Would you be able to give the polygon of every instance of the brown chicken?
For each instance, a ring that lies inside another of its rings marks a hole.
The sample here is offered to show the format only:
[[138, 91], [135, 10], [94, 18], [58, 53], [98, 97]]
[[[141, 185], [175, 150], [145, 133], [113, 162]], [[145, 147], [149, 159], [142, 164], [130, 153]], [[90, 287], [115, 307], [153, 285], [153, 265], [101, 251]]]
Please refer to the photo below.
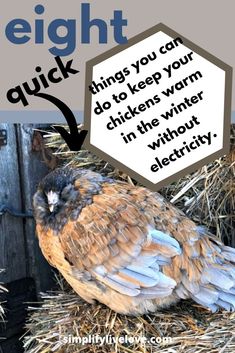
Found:
[[58, 169], [46, 176], [39, 186], [38, 190], [34, 197], [34, 206], [38, 237], [43, 254], [51, 265], [57, 268], [72, 287], [86, 302], [93, 303], [97, 300], [119, 313], [135, 315], [154, 311], [183, 299], [190, 298], [214, 312], [220, 307], [232, 312], [235, 308], [235, 249], [225, 246], [203, 228], [198, 226], [160, 195], [145, 188], [132, 186], [124, 182], [114, 180], [91, 171], [66, 167]]

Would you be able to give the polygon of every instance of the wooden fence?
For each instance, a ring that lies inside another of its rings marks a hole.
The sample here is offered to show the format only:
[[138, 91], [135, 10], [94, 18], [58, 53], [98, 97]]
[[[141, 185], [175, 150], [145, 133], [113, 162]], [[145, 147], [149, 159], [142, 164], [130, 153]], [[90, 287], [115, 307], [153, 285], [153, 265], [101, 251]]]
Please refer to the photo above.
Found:
[[[8, 353], [22, 352], [18, 341], [19, 337], [22, 333], [26, 312], [24, 302], [32, 301], [36, 299], [36, 294], [42, 291], [52, 288], [54, 282], [53, 277], [52, 269], [44, 259], [39, 248], [37, 239], [35, 233], [35, 224], [33, 218], [16, 217], [6, 212], [0, 212], [0, 267], [6, 271], [0, 274], [0, 282], [4, 282], [9, 290], [9, 294], [1, 297], [0, 301], [6, 300], [6, 317], [7, 323], [1, 326], [0, 331], [0, 337], [5, 337], [5, 340], [0, 340], [0, 352]], [[21, 213], [32, 213], [32, 197], [37, 187], [38, 183], [48, 171], [48, 167], [43, 161], [43, 151], [37, 139], [39, 135], [33, 130], [42, 126], [26, 124], [26, 125], [0, 124], [0, 132], [6, 133], [7, 139], [6, 145], [1, 146], [0, 151], [0, 210], [7, 206], [10, 211]]]

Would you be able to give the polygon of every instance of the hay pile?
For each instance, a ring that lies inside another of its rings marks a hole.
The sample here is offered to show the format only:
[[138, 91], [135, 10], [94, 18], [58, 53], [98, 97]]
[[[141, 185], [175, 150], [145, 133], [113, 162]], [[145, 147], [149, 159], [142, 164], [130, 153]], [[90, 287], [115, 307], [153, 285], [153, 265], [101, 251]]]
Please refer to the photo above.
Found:
[[191, 174], [187, 175], [178, 181], [169, 185], [161, 190], [162, 194], [179, 208], [185, 212], [188, 216], [198, 224], [203, 224], [214, 234], [227, 245], [235, 247], [235, 125], [231, 125], [231, 142], [230, 153], [226, 156], [220, 158], [208, 164]]
[[[24, 338], [25, 353], [45, 353], [49, 352], [66, 353], [84, 352], [91, 353], [111, 352], [172, 353], [182, 352], [187, 353], [235, 353], [235, 314], [221, 312], [212, 314], [205, 309], [189, 301], [182, 301], [177, 305], [154, 315], [148, 315], [134, 318], [116, 314], [101, 304], [92, 306], [81, 300], [66, 284], [62, 279], [56, 278], [60, 288], [55, 292], [42, 293], [42, 301], [38, 307], [29, 307], [29, 318], [27, 324], [27, 332]], [[223, 157], [205, 166], [199, 170], [164, 188], [160, 192], [169, 200], [174, 203], [198, 223], [206, 225], [228, 244], [235, 244], [234, 238], [235, 218], [234, 211], [235, 202], [234, 198], [235, 188], [235, 129], [233, 125], [231, 137], [231, 152], [227, 157]], [[136, 184], [130, 177], [120, 172], [104, 161], [87, 151], [76, 153], [70, 153], [58, 134], [54, 133], [47, 133], [45, 137], [47, 145], [51, 147], [64, 164], [72, 164], [80, 167], [89, 168], [98, 172]], [[136, 337], [157, 338], [157, 343], [130, 341], [126, 343], [118, 342], [101, 346], [94, 344], [83, 345], [76, 343], [65, 344], [62, 338], [75, 336], [86, 337], [90, 334], [102, 336], [108, 335], [117, 339], [126, 335], [130, 338]]]
[[[143, 353], [176, 353], [180, 352], [189, 353], [235, 353], [235, 313], [221, 313], [212, 314], [205, 309], [189, 301], [183, 301], [177, 305], [153, 315], [146, 315], [142, 317], [130, 317], [117, 314], [101, 304], [91, 305], [83, 302], [63, 281], [59, 280], [61, 287], [59, 291], [42, 294], [42, 302], [39, 307], [29, 307], [30, 316], [27, 325], [27, 331], [24, 341], [25, 353], [45, 353], [49, 352], [64, 353], [84, 352], [89, 353], [107, 353], [111, 352], [128, 353], [138, 352]], [[117, 342], [112, 344], [105, 344], [101, 346], [93, 344], [80, 345], [77, 341], [66, 345], [63, 341], [65, 336], [72, 342], [71, 337], [88, 337], [88, 335], [107, 336], [116, 338]], [[156, 344], [132, 341], [136, 338], [145, 336], [146, 340], [156, 337]], [[131, 340], [127, 343], [118, 342], [118, 337], [125, 337], [125, 334]]]
[[[200, 169], [161, 189], [159, 192], [183, 211], [193, 220], [197, 223], [204, 225], [208, 228], [222, 240], [227, 245], [235, 246], [235, 149], [235, 125], [231, 125], [231, 150], [229, 155], [220, 158], [206, 165]], [[106, 175], [116, 178], [121, 179], [133, 184], [137, 183], [127, 175], [116, 169], [104, 161], [87, 150], [83, 150], [77, 153], [69, 151], [67, 146], [63, 141], [58, 133], [48, 132], [45, 136], [46, 146], [54, 149], [54, 154], [58, 156], [64, 164], [71, 164], [83, 168], [88, 168]], [[83, 127], [80, 124], [79, 128]]]

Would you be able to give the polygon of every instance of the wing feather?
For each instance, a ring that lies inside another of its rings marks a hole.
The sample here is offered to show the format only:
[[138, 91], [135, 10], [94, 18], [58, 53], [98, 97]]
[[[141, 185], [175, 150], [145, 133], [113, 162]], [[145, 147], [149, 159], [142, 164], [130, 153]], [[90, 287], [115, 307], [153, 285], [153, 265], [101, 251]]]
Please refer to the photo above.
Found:
[[178, 242], [170, 235], [163, 231], [155, 229], [154, 225], [140, 208], [138, 204], [134, 204], [132, 198], [130, 201], [130, 195], [117, 194], [113, 193], [111, 198], [104, 194], [94, 196], [94, 203], [83, 208], [81, 213], [77, 220], [65, 226], [60, 237], [60, 241], [67, 258], [76, 266], [76, 253], [82, 254], [84, 269], [92, 274], [93, 277], [107, 286], [120, 293], [130, 296], [139, 296], [148, 298], [151, 296], [160, 297], [170, 294], [176, 285], [174, 280], [162, 272], [162, 263], [167, 264], [171, 263], [173, 257], [181, 254], [181, 248]]

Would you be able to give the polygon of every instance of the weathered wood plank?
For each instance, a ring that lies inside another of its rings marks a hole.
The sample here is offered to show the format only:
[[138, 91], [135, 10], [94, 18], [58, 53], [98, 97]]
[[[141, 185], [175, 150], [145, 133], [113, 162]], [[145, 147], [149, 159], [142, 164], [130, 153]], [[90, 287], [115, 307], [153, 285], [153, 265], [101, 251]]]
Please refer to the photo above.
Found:
[[[17, 126], [18, 136], [20, 142], [19, 145], [19, 156], [21, 176], [21, 187], [23, 191], [23, 197], [24, 211], [28, 211], [32, 209], [32, 199], [38, 185], [41, 180], [48, 172], [48, 168], [43, 160], [41, 151], [36, 151], [32, 149], [32, 143], [34, 131], [35, 128], [44, 128], [46, 126], [29, 124], [22, 124]], [[26, 219], [25, 224], [25, 229], [27, 250], [28, 266], [29, 276], [33, 277], [36, 283], [37, 291], [44, 291], [51, 288], [54, 284], [52, 269], [45, 260], [38, 245], [38, 240], [35, 233], [35, 223], [33, 219]]]
[[[0, 274], [0, 281], [4, 282], [8, 282], [22, 278], [27, 276], [26, 263], [25, 245], [23, 223], [22, 219], [13, 217], [7, 214], [0, 216], [0, 267], [6, 270]], [[0, 149], [0, 205], [4, 204], [19, 211], [22, 209], [22, 203], [18, 162], [17, 144], [15, 126], [11, 124], [0, 124], [0, 129], [6, 129], [8, 136], [8, 144]]]

